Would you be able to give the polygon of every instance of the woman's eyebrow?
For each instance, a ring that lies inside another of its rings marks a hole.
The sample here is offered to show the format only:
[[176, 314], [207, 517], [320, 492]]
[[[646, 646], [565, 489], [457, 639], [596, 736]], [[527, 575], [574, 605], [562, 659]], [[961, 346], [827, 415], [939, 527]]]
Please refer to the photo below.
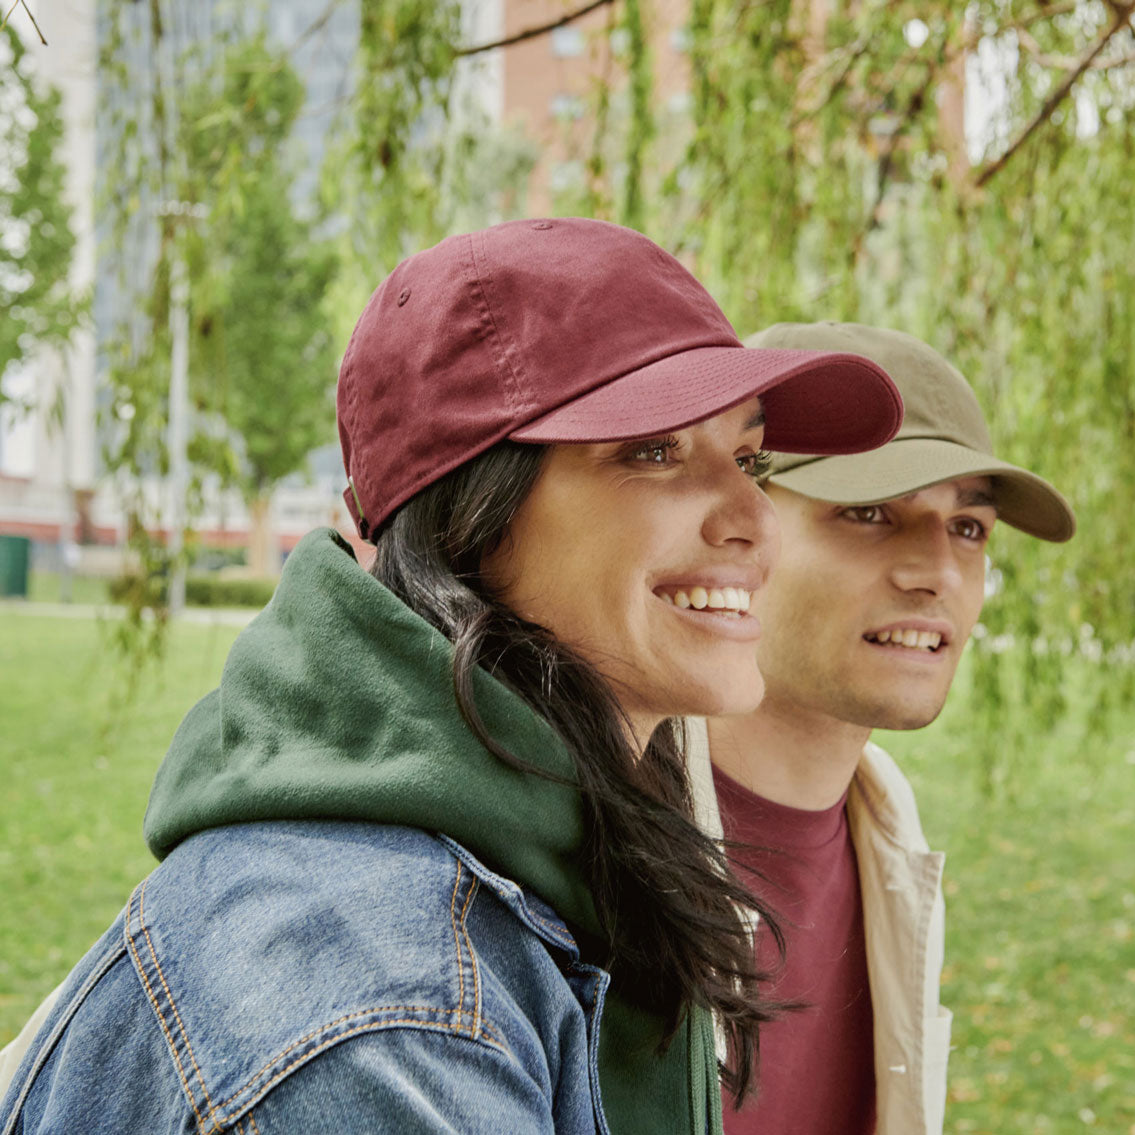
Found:
[[762, 404], [755, 413], [745, 424], [744, 430], [753, 430], [762, 427], [766, 424], [766, 418], [764, 408]]

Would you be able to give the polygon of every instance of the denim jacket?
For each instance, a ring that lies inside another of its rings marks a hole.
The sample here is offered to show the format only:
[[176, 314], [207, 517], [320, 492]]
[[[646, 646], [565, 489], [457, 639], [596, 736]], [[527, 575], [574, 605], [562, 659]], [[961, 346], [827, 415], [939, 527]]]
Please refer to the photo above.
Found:
[[598, 1026], [608, 981], [604, 972], [582, 963], [567, 927], [539, 898], [492, 872], [452, 840], [411, 828], [365, 823], [304, 821], [253, 823], [207, 831], [185, 841], [135, 890], [124, 911], [71, 975], [50, 1017], [26, 1056], [0, 1111], [3, 1135], [37, 1132], [262, 1132], [520, 1132], [607, 1133], [598, 1089]]
[[326, 529], [309, 534], [290, 555], [273, 599], [233, 643], [220, 684], [183, 719], [154, 783], [144, 828], [148, 844], [162, 864], [135, 893], [119, 920], [67, 981], [0, 1113], [0, 1135], [15, 1131], [304, 1131], [607, 1131], [615, 1135], [700, 1135], [721, 1130], [720, 1094], [709, 1011], [695, 1005], [664, 1052], [665, 1020], [596, 970], [608, 952], [586, 873], [586, 813], [567, 749], [548, 723], [484, 670], [472, 675], [477, 707], [488, 733], [527, 766], [516, 768], [492, 755], [468, 727], [453, 697], [452, 644], [359, 567], [343, 538]]

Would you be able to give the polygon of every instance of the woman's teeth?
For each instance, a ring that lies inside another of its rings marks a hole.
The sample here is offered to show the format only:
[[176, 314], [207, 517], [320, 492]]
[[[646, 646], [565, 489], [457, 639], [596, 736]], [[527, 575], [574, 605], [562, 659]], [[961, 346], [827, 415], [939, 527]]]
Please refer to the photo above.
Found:
[[706, 609], [737, 613], [747, 612], [750, 608], [752, 593], [748, 590], [730, 587], [707, 589], [699, 585], [691, 588], [678, 590], [673, 593], [658, 592], [660, 598], [669, 603], [683, 609], [692, 608], [698, 610]]
[[942, 640], [942, 635], [936, 632], [920, 631], [912, 629], [895, 630], [883, 631], [865, 636], [867, 640], [876, 643], [909, 648], [933, 651], [937, 650]]

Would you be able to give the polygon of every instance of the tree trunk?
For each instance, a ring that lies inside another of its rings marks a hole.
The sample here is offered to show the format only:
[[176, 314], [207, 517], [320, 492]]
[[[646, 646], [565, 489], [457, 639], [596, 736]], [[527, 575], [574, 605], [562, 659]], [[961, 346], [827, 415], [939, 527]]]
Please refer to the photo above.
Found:
[[256, 577], [277, 577], [280, 569], [279, 550], [275, 535], [270, 522], [271, 494], [248, 501], [248, 508], [251, 525], [249, 536], [248, 563], [251, 574]]

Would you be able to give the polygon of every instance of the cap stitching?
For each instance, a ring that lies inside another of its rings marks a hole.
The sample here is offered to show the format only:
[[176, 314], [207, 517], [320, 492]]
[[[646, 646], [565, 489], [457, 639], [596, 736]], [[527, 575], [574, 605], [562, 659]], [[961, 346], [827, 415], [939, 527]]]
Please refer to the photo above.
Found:
[[505, 337], [495, 315], [489, 293], [493, 284], [487, 249], [482, 247], [478, 258], [478, 250], [473, 238], [479, 236], [484, 245], [484, 232], [470, 235], [470, 250], [473, 275], [471, 283], [480, 301], [483, 318], [488, 325], [486, 341], [491, 350], [499, 378], [503, 379], [502, 389], [514, 414], [518, 414], [527, 401], [524, 396], [522, 380], [512, 363], [511, 354], [505, 341]]

